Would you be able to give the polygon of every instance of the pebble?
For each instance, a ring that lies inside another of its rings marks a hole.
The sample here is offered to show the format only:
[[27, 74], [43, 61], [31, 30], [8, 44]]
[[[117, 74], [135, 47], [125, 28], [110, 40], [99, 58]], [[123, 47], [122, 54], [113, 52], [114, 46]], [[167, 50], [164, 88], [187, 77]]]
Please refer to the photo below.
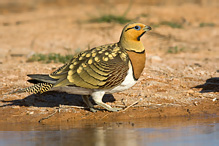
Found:
[[191, 94], [195, 92], [191, 89], [186, 92]]
[[158, 56], [150, 56], [149, 58], [151, 62], [161, 62], [163, 60]]
[[34, 111], [27, 111], [27, 115], [31, 115], [34, 114]]
[[218, 98], [213, 98], [212, 100], [214, 103], [217, 99]]
[[30, 115], [35, 113], [32, 111], [28, 113], [30, 114]]
[[204, 75], [205, 73], [205, 71], [200, 71], [200, 75]]
[[193, 103], [196, 107], [198, 104], [198, 102], [196, 101]]
[[19, 106], [12, 106], [13, 109], [17, 109], [21, 107]]

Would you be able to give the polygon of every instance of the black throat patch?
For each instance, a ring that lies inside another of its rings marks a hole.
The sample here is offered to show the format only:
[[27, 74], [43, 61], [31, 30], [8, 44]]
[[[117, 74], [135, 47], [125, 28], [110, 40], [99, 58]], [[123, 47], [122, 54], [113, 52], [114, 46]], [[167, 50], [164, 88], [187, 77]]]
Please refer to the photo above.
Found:
[[141, 36], [144, 35], [145, 32], [144, 32], [139, 36], [138, 35], [137, 40], [140, 41]]

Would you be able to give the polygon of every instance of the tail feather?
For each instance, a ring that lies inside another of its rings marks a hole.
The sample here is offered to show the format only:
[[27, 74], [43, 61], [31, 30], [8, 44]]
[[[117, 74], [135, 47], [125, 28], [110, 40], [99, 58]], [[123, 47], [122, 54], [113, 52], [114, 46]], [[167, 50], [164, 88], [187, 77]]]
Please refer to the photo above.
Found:
[[30, 75], [26, 75], [32, 79], [28, 80], [29, 82], [34, 83], [44, 83], [42, 82], [48, 83], [55, 84], [57, 80], [52, 78], [47, 74], [28, 74]]
[[28, 82], [35, 84], [31, 86], [26, 88], [20, 89], [17, 90], [9, 93], [8, 94], [20, 93], [25, 92], [36, 94], [39, 93], [43, 93], [51, 89], [53, 86], [57, 81], [57, 80], [50, 77], [49, 75], [45, 74], [28, 74], [30, 75], [26, 75], [32, 79], [27, 80], [29, 81]]
[[10, 94], [19, 93], [26, 92], [35, 94], [39, 93], [43, 93], [49, 90], [53, 87], [53, 84], [49, 83], [39, 83], [35, 84], [32, 86], [25, 88], [14, 91], [9, 93]]

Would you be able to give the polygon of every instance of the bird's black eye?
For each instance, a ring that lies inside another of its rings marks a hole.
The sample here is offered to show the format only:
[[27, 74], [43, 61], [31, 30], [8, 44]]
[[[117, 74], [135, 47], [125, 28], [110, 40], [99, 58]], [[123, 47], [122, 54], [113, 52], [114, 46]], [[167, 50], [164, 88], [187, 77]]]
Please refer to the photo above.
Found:
[[140, 30], [141, 28], [141, 27], [137, 25], [133, 28], [136, 30]]

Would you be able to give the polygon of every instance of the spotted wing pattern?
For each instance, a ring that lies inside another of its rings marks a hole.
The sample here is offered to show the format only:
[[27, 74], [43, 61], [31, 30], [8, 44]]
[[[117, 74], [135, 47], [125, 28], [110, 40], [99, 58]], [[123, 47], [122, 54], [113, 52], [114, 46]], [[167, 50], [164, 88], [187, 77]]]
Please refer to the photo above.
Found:
[[54, 86], [55, 87], [60, 86], [73, 85], [85, 88], [96, 89], [108, 89], [116, 86], [122, 83], [124, 80], [127, 74], [127, 72], [129, 68], [128, 63], [129, 63], [129, 59], [128, 55], [124, 49], [122, 49], [117, 43], [115, 44], [106, 45], [94, 48], [90, 50], [87, 50], [81, 53], [74, 57], [73, 58], [68, 64], [66, 64], [50, 75], [51, 78], [58, 79], [58, 80]]

